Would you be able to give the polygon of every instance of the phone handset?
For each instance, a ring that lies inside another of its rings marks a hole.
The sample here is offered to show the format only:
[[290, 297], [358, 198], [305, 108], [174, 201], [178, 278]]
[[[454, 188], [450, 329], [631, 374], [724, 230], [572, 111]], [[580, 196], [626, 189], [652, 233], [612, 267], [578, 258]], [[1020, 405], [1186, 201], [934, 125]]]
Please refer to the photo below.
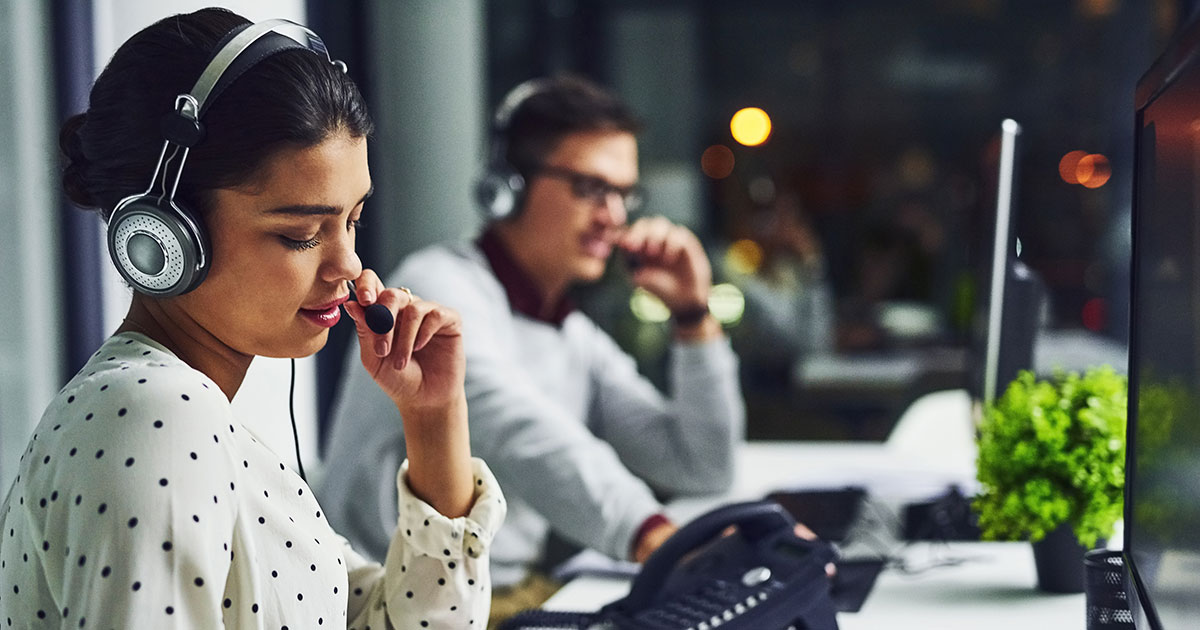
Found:
[[[830, 597], [830, 584], [824, 566], [835, 558], [833, 548], [825, 542], [802, 540], [794, 531], [795, 521], [779, 503], [769, 501], [732, 504], [712, 511], [684, 526], [651, 555], [631, 585], [630, 594], [595, 613], [572, 613], [538, 610], [521, 613], [500, 625], [501, 630], [544, 628], [614, 628], [620, 630], [705, 630], [719, 626], [724, 630], [775, 630], [792, 626], [815, 630], [837, 630], [836, 612]], [[729, 526], [737, 526], [732, 534], [720, 536]]]
[[792, 531], [795, 524], [790, 515], [778, 504], [771, 502], [749, 502], [728, 505], [710, 512], [692, 521], [673, 535], [648, 558], [639, 574], [632, 583], [629, 596], [613, 605], [631, 611], [646, 609], [660, 592], [685, 556], [716, 537], [731, 526], [736, 526], [741, 534], [750, 540], [757, 540], [769, 533], [782, 530]]
[[[603, 607], [599, 616], [619, 629], [640, 629], [725, 628], [743, 630], [803, 627], [809, 630], [834, 630], [838, 628], [825, 567], [835, 556], [832, 546], [825, 542], [805, 540], [796, 535], [794, 518], [773, 500], [732, 504], [707, 513], [682, 528], [652, 554], [631, 586], [629, 596]], [[731, 526], [736, 528], [731, 534], [720, 535]]]

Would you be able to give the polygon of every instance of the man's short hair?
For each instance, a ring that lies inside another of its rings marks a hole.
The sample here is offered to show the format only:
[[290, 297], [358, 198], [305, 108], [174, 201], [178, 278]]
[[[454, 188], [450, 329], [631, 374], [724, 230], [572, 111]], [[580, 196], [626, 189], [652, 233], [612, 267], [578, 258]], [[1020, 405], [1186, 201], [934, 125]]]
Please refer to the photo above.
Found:
[[641, 123], [622, 100], [598, 85], [581, 77], [565, 75], [539, 81], [536, 90], [518, 105], [509, 118], [506, 127], [497, 131], [503, 134], [507, 149], [505, 157], [511, 167], [528, 179], [553, 151], [564, 137], [578, 132], [607, 131], [637, 133], [641, 128]]

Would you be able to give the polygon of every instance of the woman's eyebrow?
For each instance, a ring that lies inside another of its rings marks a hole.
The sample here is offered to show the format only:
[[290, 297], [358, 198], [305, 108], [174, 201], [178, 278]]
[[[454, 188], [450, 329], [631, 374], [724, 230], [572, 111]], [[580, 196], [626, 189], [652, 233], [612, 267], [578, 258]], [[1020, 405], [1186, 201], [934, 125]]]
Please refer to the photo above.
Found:
[[[298, 204], [276, 207], [267, 211], [267, 214], [282, 214], [302, 216], [333, 215], [340, 214], [341, 209], [330, 205], [314, 204]], [[360, 205], [373, 195], [374, 188], [373, 184], [364, 195], [354, 206]]]

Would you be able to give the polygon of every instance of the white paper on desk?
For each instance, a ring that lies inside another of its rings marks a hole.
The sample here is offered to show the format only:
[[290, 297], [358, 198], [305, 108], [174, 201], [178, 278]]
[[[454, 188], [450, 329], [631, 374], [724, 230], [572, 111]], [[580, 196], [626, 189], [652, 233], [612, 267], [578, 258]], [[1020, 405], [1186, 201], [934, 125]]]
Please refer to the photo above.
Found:
[[775, 491], [793, 491], [835, 489], [849, 487], [862, 487], [873, 498], [906, 502], [917, 502], [933, 499], [942, 495], [951, 487], [956, 487], [969, 497], [976, 491], [978, 483], [975, 479], [964, 476], [961, 471], [943, 470], [934, 470], [900, 458], [881, 458], [875, 462], [854, 461], [819, 469], [808, 469], [804, 478], [776, 486]]
[[595, 576], [631, 578], [637, 575], [641, 568], [641, 564], [613, 559], [594, 550], [586, 549], [576, 554], [559, 565], [552, 570], [551, 577], [562, 584], [580, 576]]

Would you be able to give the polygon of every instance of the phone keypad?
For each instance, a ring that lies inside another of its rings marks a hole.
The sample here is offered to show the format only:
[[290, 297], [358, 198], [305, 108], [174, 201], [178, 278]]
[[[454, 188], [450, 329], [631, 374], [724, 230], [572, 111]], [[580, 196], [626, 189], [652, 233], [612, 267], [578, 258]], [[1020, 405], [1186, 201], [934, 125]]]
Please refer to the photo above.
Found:
[[[772, 591], [781, 587], [781, 583], [769, 581], [769, 576], [755, 582], [763, 588], [746, 596], [745, 578], [737, 582], [720, 581], [709, 585], [699, 591], [681, 596], [655, 609], [645, 611], [636, 617], [649, 628], [672, 628], [692, 630], [713, 630], [735, 620], [771, 597]], [[751, 570], [746, 575], [755, 572]]]

